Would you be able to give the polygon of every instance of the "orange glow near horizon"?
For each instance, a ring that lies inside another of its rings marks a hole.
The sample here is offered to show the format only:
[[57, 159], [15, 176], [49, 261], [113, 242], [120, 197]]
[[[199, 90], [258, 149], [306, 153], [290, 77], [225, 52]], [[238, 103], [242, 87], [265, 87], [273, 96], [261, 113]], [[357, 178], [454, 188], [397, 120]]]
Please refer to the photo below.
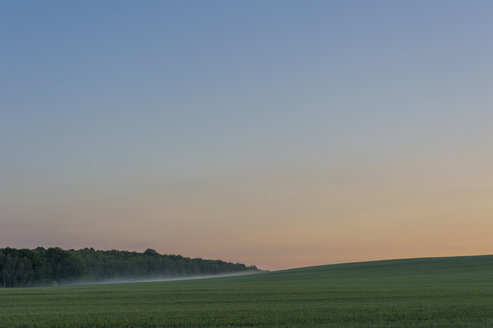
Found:
[[[493, 190], [488, 188], [487, 182], [473, 169], [468, 177], [449, 179], [455, 170], [427, 167], [428, 175], [408, 169], [406, 176], [397, 180], [385, 167], [354, 178], [351, 172], [311, 175], [311, 180], [301, 172], [248, 181], [239, 179], [202, 181], [202, 187], [174, 193], [150, 190], [136, 198], [135, 190], [103, 199], [97, 194], [84, 199], [69, 200], [59, 205], [51, 218], [41, 223], [24, 223], [23, 232], [27, 241], [15, 242], [14, 238], [8, 239], [9, 225], [5, 225], [3, 242], [18, 247], [50, 246], [54, 245], [70, 248], [88, 247], [142, 250], [151, 247], [163, 253], [177, 253], [192, 257], [215, 258], [255, 265], [265, 269], [277, 269], [353, 261], [396, 258], [487, 254], [493, 251], [491, 240], [493, 206], [491, 202]], [[31, 209], [31, 214], [42, 212], [42, 201]], [[44, 230], [42, 224], [54, 227], [52, 231]], [[29, 208], [25, 206], [23, 210], [27, 216]], [[16, 229], [22, 222], [11, 225]], [[47, 244], [43, 239], [54, 240]], [[70, 223], [62, 218], [71, 218]]]

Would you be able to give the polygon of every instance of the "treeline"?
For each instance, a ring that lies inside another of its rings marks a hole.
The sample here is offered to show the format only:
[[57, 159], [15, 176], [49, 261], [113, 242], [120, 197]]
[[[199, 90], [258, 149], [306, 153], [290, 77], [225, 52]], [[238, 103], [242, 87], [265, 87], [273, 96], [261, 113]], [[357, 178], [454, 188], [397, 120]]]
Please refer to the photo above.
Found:
[[105, 251], [88, 248], [77, 250], [64, 250], [60, 248], [46, 248], [39, 247], [35, 249], [26, 249], [4, 248], [0, 249], [0, 287], [18, 287], [65, 283], [76, 281], [84, 281], [88, 282], [112, 279], [133, 279], [204, 275], [224, 273], [232, 273], [257, 270], [256, 266], [247, 266], [243, 264], [226, 262], [219, 260], [206, 260], [199, 258], [192, 259], [178, 255], [162, 255], [151, 249], [147, 249], [144, 253], [113, 250]]

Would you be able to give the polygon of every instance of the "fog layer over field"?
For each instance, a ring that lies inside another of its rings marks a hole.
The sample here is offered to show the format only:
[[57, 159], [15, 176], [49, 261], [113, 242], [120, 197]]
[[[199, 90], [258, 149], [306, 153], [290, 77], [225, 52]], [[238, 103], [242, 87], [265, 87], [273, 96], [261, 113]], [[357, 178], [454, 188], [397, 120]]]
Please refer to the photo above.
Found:
[[[82, 280], [74, 282], [64, 283], [57, 284], [60, 286], [67, 286], [90, 285], [117, 284], [130, 283], [161, 282], [204, 279], [219, 278], [241, 276], [257, 274], [264, 272], [265, 271], [252, 271], [232, 273], [223, 274], [203, 275], [188, 276], [176, 277], [178, 276], [170, 277], [165, 277], [139, 278], [117, 279], [110, 279], [98, 281], [92, 281]], [[46, 286], [54, 286], [48, 284]]]

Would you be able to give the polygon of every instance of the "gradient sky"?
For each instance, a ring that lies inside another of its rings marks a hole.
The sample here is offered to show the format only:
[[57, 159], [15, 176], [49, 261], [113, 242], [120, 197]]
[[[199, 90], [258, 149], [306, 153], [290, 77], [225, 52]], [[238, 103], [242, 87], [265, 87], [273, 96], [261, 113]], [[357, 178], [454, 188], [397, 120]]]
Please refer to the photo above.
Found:
[[61, 1], [54, 1], [1, 1], [0, 15], [0, 247], [48, 247], [144, 250], [149, 247], [164, 253], [178, 253], [192, 257], [217, 258], [273, 269], [372, 259], [493, 253], [493, 1]]

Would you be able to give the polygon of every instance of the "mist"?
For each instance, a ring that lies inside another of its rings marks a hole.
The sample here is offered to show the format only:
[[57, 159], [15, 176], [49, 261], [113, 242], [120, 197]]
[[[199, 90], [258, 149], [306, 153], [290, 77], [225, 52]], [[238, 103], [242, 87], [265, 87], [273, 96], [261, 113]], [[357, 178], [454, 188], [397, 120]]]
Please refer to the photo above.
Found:
[[220, 274], [204, 275], [184, 276], [180, 277], [174, 276], [173, 277], [167, 276], [160, 276], [149, 278], [135, 278], [109, 279], [93, 281], [87, 280], [79, 280], [77, 281], [60, 283], [55, 285], [51, 284], [45, 284], [36, 287], [72, 286], [95, 285], [116, 284], [139, 283], [162, 282], [182, 281], [187, 280], [211, 279], [216, 278], [221, 278], [242, 276], [258, 274], [268, 272], [264, 270], [259, 270], [257, 271], [249, 271], [233, 273]]

